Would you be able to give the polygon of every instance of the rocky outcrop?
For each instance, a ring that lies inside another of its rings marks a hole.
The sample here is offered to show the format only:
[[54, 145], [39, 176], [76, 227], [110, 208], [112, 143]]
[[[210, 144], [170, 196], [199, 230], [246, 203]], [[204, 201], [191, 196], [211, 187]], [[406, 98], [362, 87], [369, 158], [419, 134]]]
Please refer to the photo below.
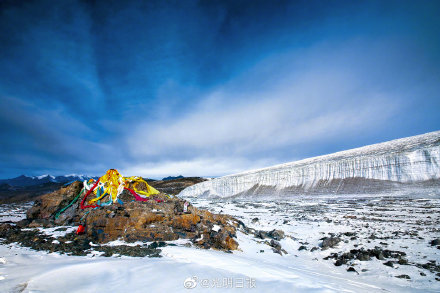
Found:
[[[169, 194], [176, 195], [186, 188], [195, 184], [200, 183], [206, 181], [206, 179], [201, 177], [182, 177], [180, 178], [169, 179], [165, 178], [162, 180], [147, 180], [148, 184], [149, 184], [158, 190], [164, 193]], [[167, 178], [171, 178], [173, 177], [169, 177]]]
[[128, 242], [143, 241], [168, 241], [180, 239], [188, 239], [195, 245], [202, 248], [210, 248], [227, 251], [238, 249], [238, 244], [235, 239], [239, 221], [228, 215], [220, 215], [196, 208], [184, 200], [176, 197], [171, 198], [161, 193], [144, 202], [133, 200], [133, 196], [126, 191], [119, 196], [124, 204], [117, 203], [95, 209], [80, 209], [79, 204], [81, 198], [61, 213], [58, 213], [77, 197], [82, 188], [82, 182], [76, 182], [52, 193], [44, 195], [27, 211], [27, 227], [76, 225], [83, 224], [85, 228], [84, 234], [92, 241], [96, 243], [106, 243], [113, 240], [122, 239]]

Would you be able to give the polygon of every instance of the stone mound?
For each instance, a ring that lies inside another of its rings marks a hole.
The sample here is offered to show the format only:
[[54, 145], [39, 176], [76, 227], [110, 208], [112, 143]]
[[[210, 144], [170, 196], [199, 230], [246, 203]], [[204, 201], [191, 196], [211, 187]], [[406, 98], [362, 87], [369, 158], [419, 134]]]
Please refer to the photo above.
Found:
[[[42, 196], [27, 212], [27, 218], [19, 224], [23, 227], [47, 227], [77, 225], [85, 225], [84, 233], [90, 241], [101, 244], [120, 239], [127, 242], [144, 241], [168, 241], [180, 239], [187, 239], [200, 248], [211, 248], [226, 251], [236, 250], [239, 246], [235, 239], [236, 235], [236, 229], [241, 225], [240, 221], [228, 215], [214, 214], [206, 210], [199, 209], [184, 200], [177, 197], [169, 197], [162, 193], [150, 197], [150, 200], [143, 202], [134, 200], [133, 196], [126, 191], [120, 195], [123, 204], [118, 203], [93, 209], [89, 208], [82, 210], [79, 205], [81, 198], [56, 217], [57, 213], [67, 206], [80, 192], [84, 184], [78, 181], [51, 193]], [[142, 190], [142, 185], [137, 187]]]

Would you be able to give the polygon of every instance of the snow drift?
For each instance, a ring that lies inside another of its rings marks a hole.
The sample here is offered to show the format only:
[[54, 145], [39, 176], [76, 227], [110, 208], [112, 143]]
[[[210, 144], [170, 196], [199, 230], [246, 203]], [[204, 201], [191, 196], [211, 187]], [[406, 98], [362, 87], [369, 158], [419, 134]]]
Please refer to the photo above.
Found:
[[392, 189], [400, 189], [408, 187], [432, 186], [436, 187], [440, 186], [440, 131], [386, 142], [312, 158], [226, 176], [207, 181], [188, 187], [181, 192], [180, 196], [211, 196], [228, 197], [240, 195], [279, 194], [312, 194], [335, 193], [339, 194], [352, 193], [371, 193], [380, 192]]

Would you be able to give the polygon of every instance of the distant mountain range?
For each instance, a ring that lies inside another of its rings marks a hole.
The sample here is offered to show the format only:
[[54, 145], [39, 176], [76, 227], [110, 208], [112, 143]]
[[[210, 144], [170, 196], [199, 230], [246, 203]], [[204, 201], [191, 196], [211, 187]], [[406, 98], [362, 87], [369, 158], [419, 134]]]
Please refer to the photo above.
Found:
[[169, 176], [162, 179], [164, 181], [170, 180], [181, 179], [185, 178], [184, 176], [180, 175], [178, 176], [176, 176], [172, 177], [174, 176]]
[[[22, 175], [15, 178], [9, 179], [0, 179], [0, 185], [7, 184], [13, 187], [20, 187], [35, 186], [47, 183], [66, 183], [77, 180], [82, 181], [88, 178], [99, 178], [97, 177], [92, 177], [84, 175], [73, 174], [60, 176], [54, 176], [46, 174], [47, 175], [35, 176], [30, 176]], [[186, 178], [184, 176], [180, 175], [175, 177], [169, 176], [162, 179], [164, 181], [180, 179]], [[147, 178], [146, 180], [151, 181], [155, 181], [157, 180]]]
[[39, 185], [52, 182], [53, 183], [65, 183], [77, 180], [82, 181], [87, 178], [91, 178], [89, 176], [73, 174], [68, 175], [58, 176], [47, 175], [35, 176], [30, 176], [22, 175], [15, 178], [9, 179], [0, 179], [0, 184], [7, 184], [14, 187], [18, 186], [22, 187], [29, 186]]

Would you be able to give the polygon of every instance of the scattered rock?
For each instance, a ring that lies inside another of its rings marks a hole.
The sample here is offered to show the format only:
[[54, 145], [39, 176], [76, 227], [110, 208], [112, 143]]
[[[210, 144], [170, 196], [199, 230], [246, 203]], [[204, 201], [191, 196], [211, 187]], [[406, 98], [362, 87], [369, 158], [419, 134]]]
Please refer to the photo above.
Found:
[[255, 230], [255, 237], [262, 239], [268, 238], [267, 237], [267, 232], [261, 230], [257, 230], [256, 232]]
[[342, 253], [333, 253], [328, 256], [324, 258], [325, 260], [332, 259], [336, 260], [334, 264], [337, 266], [340, 266], [347, 263], [352, 260], [367, 261], [374, 257], [380, 260], [384, 260], [387, 258], [393, 258], [398, 260], [396, 261], [388, 261], [383, 264], [388, 266], [393, 267], [395, 263], [399, 262], [399, 264], [405, 265], [409, 263], [404, 257], [406, 253], [399, 251], [383, 250], [379, 247], [376, 246], [374, 249], [363, 249], [365, 248], [357, 249], [353, 249], [348, 252]]
[[275, 229], [271, 231], [267, 234], [268, 237], [278, 241], [283, 239], [285, 236], [284, 232], [281, 230], [277, 230]]
[[282, 250], [281, 244], [277, 241], [272, 239], [270, 242], [265, 242], [268, 244], [272, 247], [273, 252], [276, 253], [281, 254], [279, 255], [287, 254], [287, 253], [283, 248]]
[[415, 263], [414, 265], [419, 268], [422, 268], [427, 270], [433, 273], [439, 273], [440, 271], [440, 265], [437, 265], [435, 259], [424, 264]]
[[271, 240], [270, 242], [270, 246], [278, 250], [281, 250], [281, 246], [279, 242], [274, 240]]
[[329, 249], [327, 248], [332, 248], [338, 244], [340, 241], [341, 243], [341, 239], [337, 237], [326, 237], [321, 240], [323, 240], [320, 246], [321, 246], [322, 250]]
[[375, 257], [379, 260], [385, 260], [385, 258], [382, 252], [379, 252], [377, 256]]
[[349, 267], [347, 270], [347, 272], [357, 272], [355, 273], [359, 274], [356, 269], [352, 268], [354, 267]]
[[260, 239], [264, 239], [268, 238], [279, 241], [280, 240], [284, 238], [284, 232], [281, 230], [273, 230], [268, 232], [260, 230], [255, 230], [253, 231], [250, 229], [247, 230], [252, 233], [253, 232], [255, 236], [256, 237]]
[[369, 261], [371, 259], [369, 253], [367, 252], [361, 252], [357, 254], [357, 259], [361, 261]]
[[342, 265], [347, 263], [347, 259], [343, 258], [339, 259], [333, 264], [336, 266], [342, 266]]
[[406, 275], [407, 274], [404, 274], [396, 276], [396, 278], [407, 279], [411, 279], [410, 276]]
[[303, 245], [301, 245], [298, 249], [298, 251], [305, 250], [307, 250], [307, 247]]
[[436, 238], [438, 239], [435, 239], [430, 242], [431, 246], [436, 246], [440, 245], [440, 238]]
[[408, 265], [408, 260], [407, 260], [403, 258], [402, 258], [398, 260], [398, 264], [403, 265]]

